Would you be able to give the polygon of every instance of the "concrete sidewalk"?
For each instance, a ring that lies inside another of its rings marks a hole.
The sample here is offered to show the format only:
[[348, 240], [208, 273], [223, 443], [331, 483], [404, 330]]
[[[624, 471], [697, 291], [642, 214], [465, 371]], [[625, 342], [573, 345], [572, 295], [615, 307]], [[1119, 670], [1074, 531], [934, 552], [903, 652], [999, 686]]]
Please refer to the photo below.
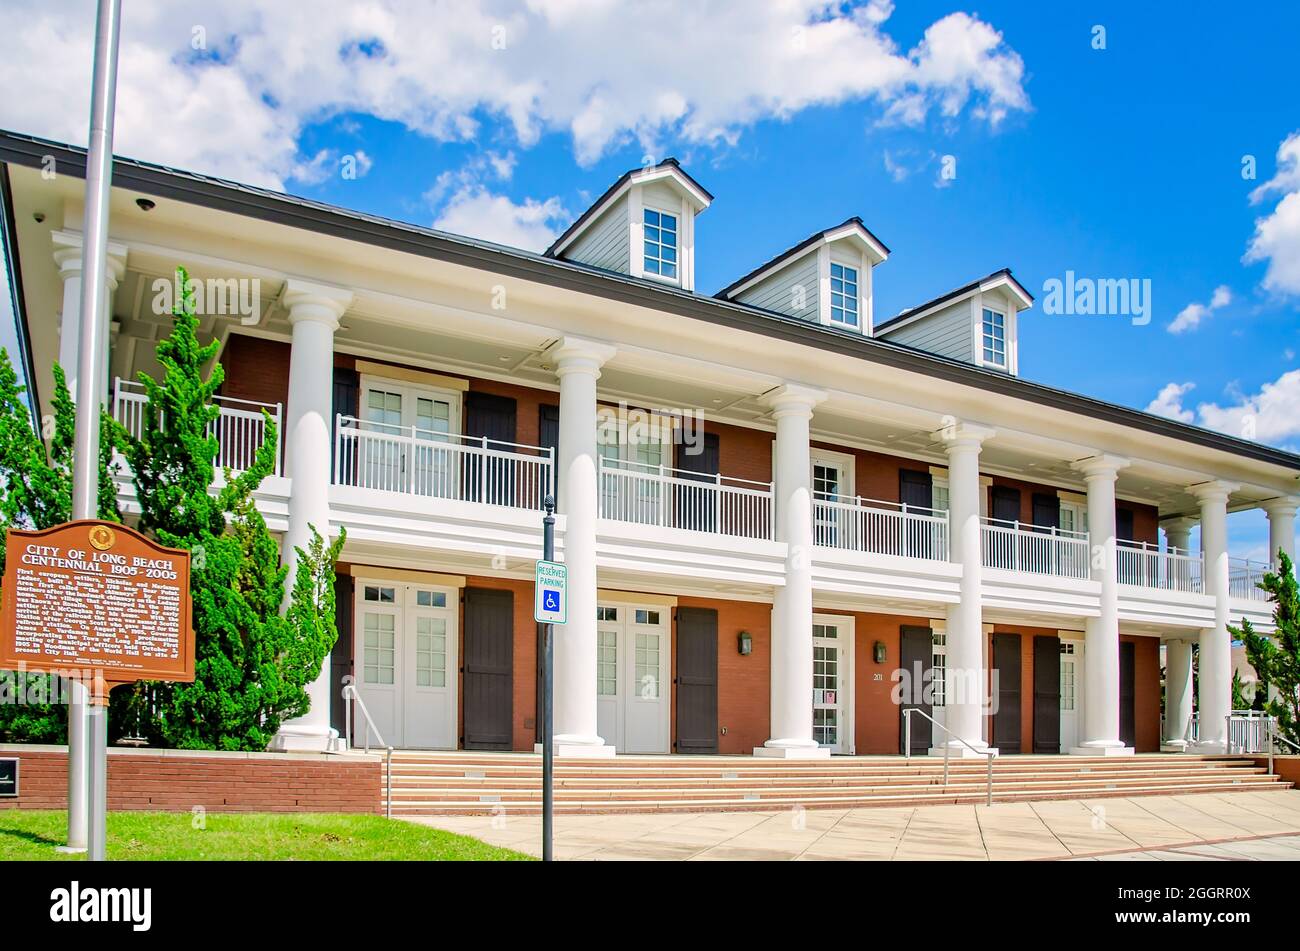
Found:
[[[1064, 800], [972, 806], [937, 806], [765, 812], [556, 816], [554, 853], [558, 859], [619, 860], [929, 860], [1130, 859], [1199, 860], [1300, 859], [1300, 790], [1268, 792]], [[412, 820], [532, 854], [540, 854], [540, 817], [506, 815], [471, 817], [408, 817]]]

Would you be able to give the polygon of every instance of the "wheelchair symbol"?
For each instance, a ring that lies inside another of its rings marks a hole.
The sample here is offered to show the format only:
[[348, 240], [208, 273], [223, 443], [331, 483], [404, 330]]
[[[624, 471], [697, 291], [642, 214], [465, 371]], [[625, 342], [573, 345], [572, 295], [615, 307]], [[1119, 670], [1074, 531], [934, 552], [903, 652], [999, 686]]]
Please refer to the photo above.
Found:
[[550, 612], [557, 612], [560, 610], [559, 591], [551, 589], [546, 589], [543, 593], [543, 610]]

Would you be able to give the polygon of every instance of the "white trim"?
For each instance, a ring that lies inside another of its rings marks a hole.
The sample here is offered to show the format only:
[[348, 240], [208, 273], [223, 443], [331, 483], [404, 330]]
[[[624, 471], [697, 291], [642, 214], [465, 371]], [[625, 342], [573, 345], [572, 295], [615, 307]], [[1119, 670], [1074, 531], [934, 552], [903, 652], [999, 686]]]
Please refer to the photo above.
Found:
[[823, 243], [817, 247], [817, 261], [819, 296], [818, 301], [818, 321], [823, 325], [831, 326], [830, 279], [830, 256], [828, 244]]
[[[974, 353], [976, 365], [990, 368], [1011, 374], [1013, 373], [1012, 348], [1012, 323], [1010, 315], [1010, 308], [1004, 308], [992, 301], [985, 303], [982, 294], [976, 296], [976, 318], [973, 330], [976, 348]], [[990, 362], [984, 358], [984, 348], [983, 315], [985, 311], [1002, 318], [1003, 340], [1003, 363]]]
[[[366, 394], [368, 390], [393, 391], [400, 392], [404, 399], [403, 406], [403, 417], [407, 412], [405, 397], [410, 396], [416, 398], [432, 398], [449, 403], [449, 418], [448, 423], [450, 435], [462, 435], [463, 399], [462, 391], [432, 386], [426, 383], [368, 374], [359, 374], [358, 418], [365, 419], [366, 409]], [[404, 421], [401, 425], [410, 425]]]

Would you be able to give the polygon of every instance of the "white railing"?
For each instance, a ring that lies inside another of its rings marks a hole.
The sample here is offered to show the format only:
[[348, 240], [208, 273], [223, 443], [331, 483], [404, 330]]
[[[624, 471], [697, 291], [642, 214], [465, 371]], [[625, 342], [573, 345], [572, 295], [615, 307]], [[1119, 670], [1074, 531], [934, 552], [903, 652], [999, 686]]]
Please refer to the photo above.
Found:
[[1119, 584], [1195, 593], [1203, 592], [1203, 561], [1201, 555], [1175, 548], [1163, 550], [1148, 543], [1117, 540], [1117, 575]]
[[[280, 403], [272, 404], [215, 395], [212, 402], [220, 409], [220, 415], [211, 424], [209, 432], [218, 439], [219, 450], [214, 464], [218, 470], [228, 467], [236, 473], [249, 468], [266, 435], [264, 412], [269, 413], [282, 440], [282, 407]], [[143, 387], [140, 383], [117, 378], [114, 385], [113, 416], [136, 439], [142, 435], [146, 398]], [[281, 454], [277, 446], [274, 474], [281, 475]]]
[[981, 536], [984, 566], [1012, 571], [1053, 575], [1086, 581], [1090, 576], [1090, 550], [1088, 533], [1065, 530], [1053, 527], [1029, 525], [1023, 523], [984, 518], [981, 522]]
[[817, 493], [814, 502], [814, 542], [817, 546], [871, 553], [946, 561], [949, 555], [947, 514], [933, 509], [858, 497], [842, 498]]
[[552, 449], [434, 431], [416, 426], [392, 426], [339, 415], [336, 422], [334, 462], [334, 482], [339, 485], [525, 509], [541, 510], [543, 499], [554, 491]]
[[1268, 602], [1271, 596], [1268, 592], [1258, 587], [1265, 574], [1273, 570], [1269, 564], [1236, 557], [1229, 557], [1229, 592], [1231, 597]]
[[685, 529], [735, 537], [771, 540], [773, 536], [773, 496], [771, 484], [626, 461], [601, 458], [600, 466], [600, 517], [638, 524]]
[[1248, 710], [1233, 710], [1226, 718], [1226, 752], [1230, 754], [1239, 753], [1262, 753], [1268, 749], [1268, 735], [1275, 720], [1262, 711]]

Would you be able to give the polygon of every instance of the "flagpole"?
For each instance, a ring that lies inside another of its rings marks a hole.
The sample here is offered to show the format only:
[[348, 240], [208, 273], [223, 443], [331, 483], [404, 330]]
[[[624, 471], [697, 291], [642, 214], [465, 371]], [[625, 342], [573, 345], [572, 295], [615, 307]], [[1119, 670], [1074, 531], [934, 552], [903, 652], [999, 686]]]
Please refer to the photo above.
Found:
[[[97, 518], [100, 402], [107, 390], [108, 277], [107, 256], [117, 67], [121, 17], [121, 0], [99, 0], [95, 38], [83, 229], [81, 297], [73, 467], [72, 520]], [[105, 782], [107, 730], [107, 696], [90, 696], [87, 689], [94, 686], [94, 678], [86, 685], [74, 684], [69, 706], [69, 786], [68, 847], [86, 847], [92, 860], [105, 858]]]

